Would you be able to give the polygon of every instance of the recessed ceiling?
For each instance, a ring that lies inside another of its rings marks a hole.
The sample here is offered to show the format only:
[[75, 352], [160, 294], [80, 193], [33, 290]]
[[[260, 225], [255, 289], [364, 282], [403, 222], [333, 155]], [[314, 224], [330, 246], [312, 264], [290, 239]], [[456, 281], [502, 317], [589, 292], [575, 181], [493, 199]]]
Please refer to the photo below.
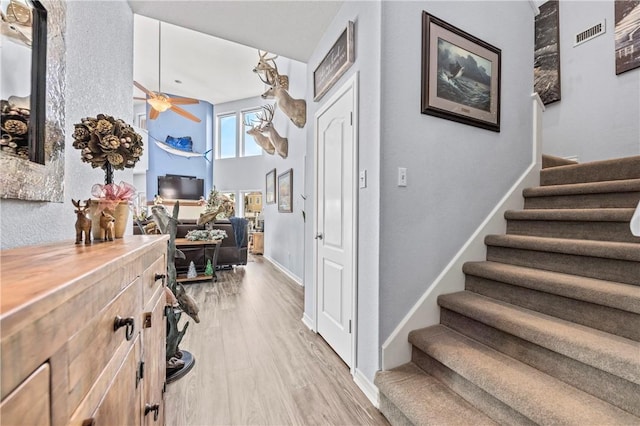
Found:
[[[150, 90], [158, 90], [178, 96], [193, 97], [217, 104], [260, 95], [264, 90], [264, 85], [252, 71], [258, 60], [258, 48], [295, 60], [306, 62], [342, 3], [341, 1], [143, 1], [129, 0], [134, 14], [134, 79]], [[161, 50], [159, 63], [158, 36], [159, 21], [163, 21], [161, 25]], [[144, 96], [139, 90], [135, 89], [135, 96]], [[158, 75], [159, 68], [162, 80], [159, 86]]]

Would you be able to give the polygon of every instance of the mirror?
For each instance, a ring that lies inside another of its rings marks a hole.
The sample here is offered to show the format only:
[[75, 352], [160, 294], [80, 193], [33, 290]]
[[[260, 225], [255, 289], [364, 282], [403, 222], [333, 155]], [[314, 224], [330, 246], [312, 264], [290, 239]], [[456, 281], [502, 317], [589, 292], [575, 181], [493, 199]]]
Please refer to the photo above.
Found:
[[37, 201], [64, 202], [64, 176], [65, 108], [64, 104], [66, 57], [65, 37], [66, 27], [66, 3], [58, 0], [0, 0], [0, 60], [2, 67], [0, 78], [1, 127], [0, 144], [0, 198]]
[[0, 142], [2, 151], [44, 165], [44, 135], [46, 80], [46, 53], [47, 11], [38, 0], [0, 0], [0, 60], [5, 70], [11, 69], [11, 72], [2, 72], [0, 87], [1, 136]]

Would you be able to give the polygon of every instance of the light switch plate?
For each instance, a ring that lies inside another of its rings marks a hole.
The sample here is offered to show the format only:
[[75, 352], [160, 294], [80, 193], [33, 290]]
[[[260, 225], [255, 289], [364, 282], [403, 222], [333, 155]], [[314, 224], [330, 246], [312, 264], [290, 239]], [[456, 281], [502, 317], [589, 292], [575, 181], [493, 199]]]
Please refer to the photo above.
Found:
[[407, 185], [407, 169], [403, 167], [399, 167], [398, 170], [398, 186], [401, 187], [406, 187]]

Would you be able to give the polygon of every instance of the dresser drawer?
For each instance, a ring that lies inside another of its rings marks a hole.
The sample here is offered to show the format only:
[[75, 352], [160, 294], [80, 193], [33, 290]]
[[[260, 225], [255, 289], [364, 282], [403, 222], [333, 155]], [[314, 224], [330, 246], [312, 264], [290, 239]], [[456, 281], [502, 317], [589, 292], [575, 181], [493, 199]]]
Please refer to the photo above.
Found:
[[41, 426], [47, 426], [51, 424], [50, 419], [50, 392], [49, 388], [50, 374], [50, 368], [47, 362], [40, 367], [30, 376], [15, 390], [4, 399], [0, 405], [0, 418], [3, 425], [28, 426], [36, 425]]
[[[70, 339], [67, 346], [69, 357], [69, 407], [72, 409], [77, 406], [87, 393], [100, 374], [116, 353], [123, 353], [119, 348], [129, 346], [135, 341], [141, 327], [139, 314], [141, 303], [141, 292], [140, 277], [128, 286], [110, 303], [100, 311], [96, 313], [94, 318], [86, 324], [82, 330]], [[117, 317], [131, 321], [132, 322], [115, 330], [114, 324]]]
[[[165, 256], [163, 255], [142, 273], [143, 302], [146, 306], [158, 290], [163, 287], [166, 280], [166, 273], [167, 275]], [[163, 277], [158, 279], [155, 277], [159, 277]]]

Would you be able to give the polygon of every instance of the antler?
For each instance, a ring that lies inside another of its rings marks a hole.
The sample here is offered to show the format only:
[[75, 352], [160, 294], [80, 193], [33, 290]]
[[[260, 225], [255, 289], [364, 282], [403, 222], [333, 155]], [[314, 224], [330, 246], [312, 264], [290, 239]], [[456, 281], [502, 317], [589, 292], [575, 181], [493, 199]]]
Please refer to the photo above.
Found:
[[265, 74], [266, 80], [261, 76], [261, 73], [257, 73], [261, 81], [266, 84], [273, 87], [276, 83], [277, 79], [273, 73], [267, 71], [263, 74]]
[[273, 119], [274, 115], [274, 109], [273, 105], [267, 105], [262, 106], [264, 113], [264, 121], [261, 117], [261, 121], [263, 121], [266, 123], [271, 123]]

